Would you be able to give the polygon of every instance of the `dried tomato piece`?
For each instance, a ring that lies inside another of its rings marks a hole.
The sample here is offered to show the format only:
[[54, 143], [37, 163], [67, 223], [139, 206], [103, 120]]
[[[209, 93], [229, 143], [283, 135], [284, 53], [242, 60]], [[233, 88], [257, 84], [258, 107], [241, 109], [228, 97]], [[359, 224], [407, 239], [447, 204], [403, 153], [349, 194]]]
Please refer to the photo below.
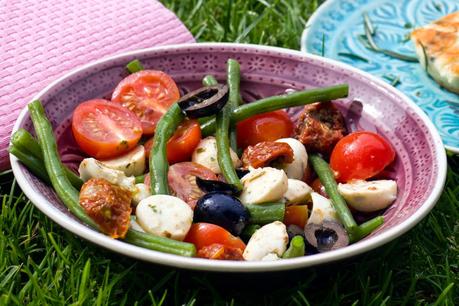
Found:
[[97, 179], [93, 178], [84, 183], [81, 189], [79, 199], [80, 205], [84, 208], [86, 212], [100, 227], [101, 231], [113, 238], [124, 238], [129, 228], [131, 209], [131, 193], [127, 190], [111, 183], [104, 179]]
[[275, 162], [282, 163], [289, 163], [293, 162], [293, 151], [291, 147], [286, 143], [280, 142], [267, 141], [258, 143], [254, 146], [248, 146], [244, 151], [242, 157], [242, 162], [244, 167], [247, 168], [250, 166], [254, 168], [264, 167], [269, 165]]
[[235, 248], [222, 245], [222, 244], [215, 243], [204, 247], [198, 250], [197, 256], [203, 258], [219, 260], [243, 260], [243, 251], [239, 248]]
[[295, 126], [295, 134], [297, 139], [303, 143], [308, 151], [315, 152], [319, 152], [326, 155], [329, 155], [335, 145], [347, 132], [343, 117], [339, 110], [331, 103], [315, 103], [305, 106]]

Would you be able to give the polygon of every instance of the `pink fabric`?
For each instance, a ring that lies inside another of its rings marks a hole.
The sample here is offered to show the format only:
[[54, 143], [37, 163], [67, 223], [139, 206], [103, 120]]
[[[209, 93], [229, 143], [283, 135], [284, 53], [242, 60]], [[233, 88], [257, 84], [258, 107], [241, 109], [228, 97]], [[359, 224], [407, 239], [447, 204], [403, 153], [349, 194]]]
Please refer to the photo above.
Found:
[[155, 0], [5, 0], [0, 2], [0, 170], [9, 167], [9, 160], [7, 150], [11, 131], [19, 113], [35, 94], [61, 75], [78, 66], [100, 58], [124, 51], [161, 45], [194, 42], [194, 38], [176, 16]]

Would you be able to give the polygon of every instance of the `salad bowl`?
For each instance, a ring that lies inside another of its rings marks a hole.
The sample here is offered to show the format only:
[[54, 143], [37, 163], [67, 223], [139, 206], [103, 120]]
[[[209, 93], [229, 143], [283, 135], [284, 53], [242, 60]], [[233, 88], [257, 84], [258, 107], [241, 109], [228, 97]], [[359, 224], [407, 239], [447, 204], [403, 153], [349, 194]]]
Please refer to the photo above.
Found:
[[[68, 73], [48, 86], [33, 98], [41, 100], [54, 129], [63, 163], [74, 169], [81, 157], [73, 142], [70, 124], [72, 111], [80, 103], [89, 99], [109, 97], [113, 89], [127, 74], [125, 64], [138, 58], [147, 69], [161, 70], [172, 76], [183, 93], [198, 88], [204, 75], [211, 74], [221, 81], [226, 80], [226, 60], [234, 57], [241, 65], [241, 93], [246, 102], [292, 90], [314, 88], [344, 83], [349, 84], [350, 92], [347, 98], [335, 101], [344, 117], [349, 130], [368, 130], [377, 132], [389, 140], [396, 152], [396, 160], [387, 171], [388, 176], [398, 182], [398, 198], [384, 213], [384, 224], [363, 240], [341, 249], [286, 260], [250, 262], [224, 261], [182, 257], [141, 248], [109, 237], [86, 226], [70, 213], [58, 198], [52, 189], [28, 171], [14, 156], [10, 156], [13, 170], [18, 183], [26, 195], [40, 210], [57, 223], [73, 233], [98, 245], [118, 253], [153, 263], [189, 269], [228, 272], [260, 272], [286, 270], [322, 264], [346, 258], [371, 250], [392, 240], [409, 230], [425, 217], [434, 206], [442, 191], [446, 175], [446, 156], [440, 136], [423, 111], [401, 92], [368, 74], [343, 63], [317, 56], [280, 48], [241, 44], [204, 43], [177, 45], [132, 51], [96, 61]], [[23, 128], [33, 132], [33, 126], [26, 107], [18, 118], [13, 131]], [[291, 119], [297, 119], [298, 108], [288, 109]]]

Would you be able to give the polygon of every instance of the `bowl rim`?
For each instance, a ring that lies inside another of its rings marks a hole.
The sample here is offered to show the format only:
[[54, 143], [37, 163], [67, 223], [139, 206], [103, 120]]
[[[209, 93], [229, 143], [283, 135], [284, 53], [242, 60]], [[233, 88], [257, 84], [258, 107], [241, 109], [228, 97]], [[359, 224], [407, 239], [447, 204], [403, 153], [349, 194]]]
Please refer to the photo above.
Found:
[[[179, 49], [189, 49], [218, 48], [222, 47], [269, 51], [324, 63], [330, 63], [337, 67], [366, 78], [372, 85], [401, 98], [422, 120], [431, 136], [434, 148], [437, 153], [434, 157], [438, 165], [438, 177], [428, 197], [418, 210], [401, 223], [376, 236], [334, 251], [285, 260], [273, 261], [222, 261], [197, 258], [189, 258], [146, 249], [113, 239], [90, 228], [70, 218], [52, 205], [48, 201], [42, 194], [34, 192], [21, 168], [20, 163], [16, 157], [10, 154], [10, 159], [13, 172], [19, 185], [25, 194], [37, 208], [59, 225], [73, 233], [97, 245], [118, 253], [141, 260], [178, 268], [224, 272], [263, 272], [287, 270], [312, 266], [336, 261], [360, 254], [378, 247], [402, 235], [420, 222], [435, 205], [442, 192], [446, 179], [447, 163], [446, 154], [439, 134], [428, 117], [417, 105], [401, 92], [370, 74], [338, 61], [294, 50], [277, 47], [250, 44], [228, 43], [190, 43], [147, 48], [125, 52], [91, 62], [70, 71], [54, 81], [33, 97], [32, 101], [40, 98], [55, 86], [73, 76], [89, 70], [93, 67], [109, 62], [115, 59], [134, 57], [143, 53], [167, 51]], [[13, 128], [12, 133], [16, 132], [28, 112], [26, 105], [21, 112]]]

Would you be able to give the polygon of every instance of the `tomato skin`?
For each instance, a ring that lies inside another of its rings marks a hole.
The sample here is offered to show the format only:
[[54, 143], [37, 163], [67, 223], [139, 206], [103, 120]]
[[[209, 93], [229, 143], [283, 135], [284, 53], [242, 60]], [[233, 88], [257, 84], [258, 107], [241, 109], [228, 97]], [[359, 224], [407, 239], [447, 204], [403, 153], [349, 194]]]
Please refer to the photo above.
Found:
[[296, 225], [300, 227], [300, 228], [304, 228], [308, 219], [308, 206], [306, 205], [293, 205], [295, 206], [290, 206], [286, 207], [284, 219], [284, 224], [288, 226], [289, 225]]
[[[191, 160], [191, 157], [194, 150], [198, 145], [201, 139], [201, 129], [198, 121], [194, 120], [185, 120], [177, 129], [174, 134], [169, 140], [167, 144], [167, 159], [170, 164]], [[149, 158], [150, 153], [153, 143], [153, 137], [144, 144], [145, 149], [146, 157]]]
[[243, 164], [246, 169], [250, 166], [254, 168], [265, 167], [269, 166], [271, 162], [278, 161], [284, 163], [289, 163], [293, 162], [294, 156], [293, 150], [288, 144], [280, 142], [267, 141], [265, 142], [260, 142], [253, 146], [249, 146], [245, 149], [241, 158]]
[[281, 110], [265, 113], [253, 116], [247, 119], [242, 121], [237, 124], [237, 137], [238, 147], [245, 148], [250, 145], [255, 145], [260, 142], [267, 141], [273, 141], [282, 138], [290, 137], [292, 135], [294, 127], [293, 123], [286, 112]]
[[354, 179], [360, 179], [364, 180], [373, 177], [383, 171], [395, 158], [395, 152], [390, 143], [383, 137], [375, 133], [367, 131], [359, 131], [350, 134], [341, 139], [336, 145], [332, 152], [330, 159], [330, 166], [337, 174], [337, 180], [341, 182], [347, 182]]
[[103, 99], [93, 99], [79, 104], [74, 110], [72, 118], [72, 131], [75, 139], [81, 150], [92, 157], [99, 159], [103, 159], [115, 157], [131, 150], [136, 146], [142, 134], [141, 124], [137, 117], [132, 112], [120, 105]]
[[203, 258], [218, 260], [243, 260], [243, 251], [239, 248], [233, 248], [225, 246], [224, 245], [215, 243], [208, 246], [203, 247], [197, 251], [197, 256]]
[[144, 135], [154, 133], [157, 123], [170, 106], [179, 99], [180, 95], [179, 90], [173, 79], [168, 75], [162, 71], [150, 70], [143, 70], [132, 74], [121, 81], [115, 89], [112, 95], [112, 101], [121, 104], [134, 112], [141, 122]]
[[214, 224], [206, 223], [193, 223], [184, 241], [188, 242], [193, 243], [198, 251], [208, 246], [215, 244], [219, 244], [229, 248], [236, 248], [244, 251], [245, 247], [246, 247], [243, 241], [237, 237], [234, 236], [229, 232], [222, 227]]

